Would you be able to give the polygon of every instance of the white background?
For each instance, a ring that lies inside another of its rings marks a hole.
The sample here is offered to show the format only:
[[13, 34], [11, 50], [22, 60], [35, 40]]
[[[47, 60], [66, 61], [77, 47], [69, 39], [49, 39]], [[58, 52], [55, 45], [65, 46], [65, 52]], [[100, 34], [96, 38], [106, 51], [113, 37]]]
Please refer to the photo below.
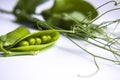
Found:
[[[0, 80], [120, 80], [120, 76], [119, 78], [120, 72], [120, 66], [104, 60], [97, 59], [97, 62], [100, 68], [100, 69], [96, 74], [92, 75], [91, 74], [95, 72], [97, 69], [95, 65], [91, 56], [85, 53], [66, 38], [65, 37], [61, 35], [59, 40], [50, 48], [44, 51], [41, 51], [38, 55], [32, 56], [24, 56], [4, 57], [0, 57]], [[14, 16], [0, 13], [0, 35], [6, 34], [7, 33], [13, 30], [19, 26], [20, 24], [15, 23], [11, 20], [13, 20], [16, 18]], [[4, 10], [12, 11], [12, 9], [15, 5], [17, 1], [18, 0], [0, 0], [0, 9], [6, 9]], [[100, 19], [95, 23], [98, 23], [107, 20], [119, 19], [120, 17], [119, 12], [120, 14], [120, 11], [116, 11], [113, 13], [111, 13], [104, 16], [105, 17]], [[87, 0], [90, 2], [96, 7], [105, 2], [109, 0]], [[39, 6], [37, 10], [36, 11], [37, 13], [41, 11], [41, 10], [49, 7], [52, 3], [52, 1], [48, 2], [50, 3], [46, 3], [46, 5]], [[113, 8], [113, 4], [112, 3], [108, 5], [101, 9], [100, 8], [100, 13], [101, 13], [111, 8]], [[96, 52], [102, 53], [102, 51], [98, 49], [97, 48]], [[90, 46], [91, 50], [94, 50], [94, 48]], [[82, 44], [82, 40], [78, 43]], [[29, 29], [32, 31], [35, 31], [31, 29]]]

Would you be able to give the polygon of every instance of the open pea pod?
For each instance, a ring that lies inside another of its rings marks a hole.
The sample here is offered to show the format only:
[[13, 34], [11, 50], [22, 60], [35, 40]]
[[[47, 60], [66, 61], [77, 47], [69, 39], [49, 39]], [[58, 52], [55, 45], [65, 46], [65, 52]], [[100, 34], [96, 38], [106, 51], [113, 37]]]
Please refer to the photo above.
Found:
[[[37, 53], [41, 50], [46, 48], [52, 45], [59, 37], [59, 33], [57, 31], [53, 30], [46, 30], [37, 32], [31, 33], [29, 33], [25, 35], [25, 34], [20, 34], [25, 36], [22, 36], [18, 38], [13, 39], [15, 38], [13, 36], [12, 41], [15, 42], [9, 45], [5, 45], [5, 43], [6, 41], [1, 40], [0, 43], [0, 50], [5, 53], [3, 54], [6, 56], [22, 55], [33, 55]], [[16, 33], [14, 32], [18, 33], [23, 31], [17, 30], [23, 28], [24, 27], [19, 27], [21, 28], [18, 28], [14, 31], [12, 32]], [[12, 33], [11, 31], [10, 33], [6, 34], [8, 35]], [[19, 31], [17, 32], [15, 31]], [[13, 35], [15, 35], [14, 33]]]

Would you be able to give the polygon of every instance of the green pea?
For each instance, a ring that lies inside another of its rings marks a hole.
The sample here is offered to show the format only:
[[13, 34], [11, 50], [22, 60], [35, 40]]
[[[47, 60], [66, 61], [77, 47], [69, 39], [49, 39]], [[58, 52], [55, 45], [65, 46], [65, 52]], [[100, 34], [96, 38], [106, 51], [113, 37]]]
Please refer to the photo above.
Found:
[[48, 38], [47, 41], [48, 42], [52, 39], [50, 35], [48, 35], [47, 38]]
[[34, 45], [36, 42], [35, 38], [28, 38], [28, 41], [30, 45]]
[[19, 44], [19, 46], [29, 46], [29, 42], [27, 41], [21, 41]]
[[36, 42], [35, 44], [38, 45], [40, 45], [42, 41], [41, 40], [41, 39], [37, 37], [35, 38]]
[[42, 43], [46, 43], [48, 39], [49, 38], [45, 35], [44, 35], [40, 38], [42, 39]]

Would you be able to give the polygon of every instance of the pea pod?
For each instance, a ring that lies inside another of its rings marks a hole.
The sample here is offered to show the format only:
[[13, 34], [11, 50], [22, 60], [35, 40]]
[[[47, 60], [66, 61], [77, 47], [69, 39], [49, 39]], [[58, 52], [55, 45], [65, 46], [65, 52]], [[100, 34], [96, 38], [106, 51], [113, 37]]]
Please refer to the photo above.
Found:
[[[12, 31], [5, 35], [1, 36], [0, 37], [1, 39], [4, 43], [4, 47], [8, 47], [9, 45], [9, 47], [13, 45], [16, 41], [25, 36], [31, 33], [30, 32], [25, 26], [21, 26], [16, 29], [17, 30]], [[3, 39], [4, 37], [4, 41]]]
[[[4, 55], [7, 56], [22, 55], [32, 55], [37, 53], [41, 50], [47, 47], [52, 45], [59, 37], [59, 33], [57, 31], [53, 30], [47, 30], [31, 33], [30, 34], [29, 30], [22, 26], [23, 27], [20, 27], [13, 31], [3, 36], [11, 35], [10, 36], [5, 38], [4, 40], [2, 35], [1, 37], [0, 35], [0, 51], [4, 52]], [[21, 33], [18, 35], [16, 34]], [[7, 46], [6, 44], [7, 42]]]

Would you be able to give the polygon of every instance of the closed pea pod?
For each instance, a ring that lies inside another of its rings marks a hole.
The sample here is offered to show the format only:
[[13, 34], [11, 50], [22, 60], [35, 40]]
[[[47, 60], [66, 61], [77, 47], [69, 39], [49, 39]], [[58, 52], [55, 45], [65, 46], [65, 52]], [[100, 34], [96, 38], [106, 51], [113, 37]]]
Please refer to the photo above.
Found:
[[[53, 43], [54, 45], [54, 43], [59, 37], [59, 33], [57, 31], [53, 30], [43, 30], [45, 31], [33, 32], [35, 33], [30, 33], [16, 40], [15, 40], [13, 44], [9, 46], [9, 45], [4, 47], [4, 44], [3, 47], [5, 50], [10, 52], [11, 53], [5, 55], [9, 56], [18, 55], [26, 55], [35, 54], [39, 52], [40, 50], [52, 45]], [[50, 37], [51, 38], [48, 37], [49, 35]], [[1, 51], [3, 51], [2, 49]], [[44, 37], [45, 36], [47, 37]], [[45, 38], [42, 38], [43, 37]], [[4, 52], [5, 54], [5, 51]]]

